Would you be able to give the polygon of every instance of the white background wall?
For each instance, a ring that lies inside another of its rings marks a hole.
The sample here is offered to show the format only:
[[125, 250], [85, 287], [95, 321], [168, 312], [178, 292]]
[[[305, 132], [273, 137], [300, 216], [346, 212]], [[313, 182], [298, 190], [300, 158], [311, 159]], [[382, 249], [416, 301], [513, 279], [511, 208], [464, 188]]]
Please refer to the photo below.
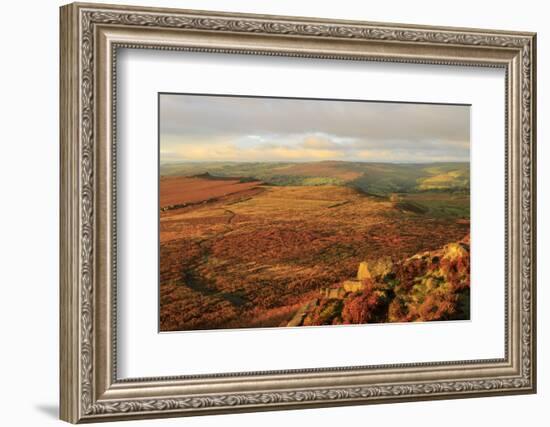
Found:
[[[62, 3], [56, 0], [6, 2], [2, 5], [1, 38], [2, 62], [0, 69], [0, 201], [0, 323], [1, 327], [0, 374], [0, 424], [8, 426], [36, 426], [57, 425], [58, 379], [58, 69], [58, 8]], [[550, 378], [547, 367], [550, 359], [550, 340], [548, 336], [550, 294], [548, 290], [550, 246], [548, 237], [550, 213], [549, 173], [550, 151], [545, 143], [550, 131], [543, 118], [550, 116], [550, 95], [546, 78], [550, 73], [550, 34], [544, 2], [533, 0], [513, 1], [477, 1], [463, 0], [459, 2], [388, 0], [382, 2], [281, 0], [263, 1], [229, 0], [133, 1], [133, 4], [214, 10], [471, 27], [538, 31], [538, 155], [539, 159], [538, 246], [539, 256], [538, 289], [539, 315], [538, 325], [539, 391], [538, 395], [484, 398], [446, 401], [244, 414], [155, 421], [128, 422], [124, 426], [171, 425], [204, 426], [225, 425], [255, 426], [302, 425], [328, 426], [351, 423], [360, 425], [457, 426], [493, 425], [498, 426], [541, 426], [548, 424], [550, 399]]]

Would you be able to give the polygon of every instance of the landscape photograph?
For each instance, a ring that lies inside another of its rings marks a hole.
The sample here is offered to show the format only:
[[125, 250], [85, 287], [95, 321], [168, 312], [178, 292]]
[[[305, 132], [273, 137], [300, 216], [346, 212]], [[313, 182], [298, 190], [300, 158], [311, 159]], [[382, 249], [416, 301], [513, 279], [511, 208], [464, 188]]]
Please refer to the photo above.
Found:
[[318, 326], [470, 320], [470, 106], [454, 104], [404, 103], [358, 100], [343, 100], [159, 93], [159, 328], [161, 332], [221, 329]]

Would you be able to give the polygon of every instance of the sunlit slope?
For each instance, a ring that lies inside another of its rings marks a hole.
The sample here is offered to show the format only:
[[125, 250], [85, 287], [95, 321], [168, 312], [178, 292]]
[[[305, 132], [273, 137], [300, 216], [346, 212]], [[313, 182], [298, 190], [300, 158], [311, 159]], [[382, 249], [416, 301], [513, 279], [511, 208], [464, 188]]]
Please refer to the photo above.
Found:
[[192, 176], [207, 173], [221, 177], [240, 177], [244, 180], [256, 179], [272, 185], [293, 186], [345, 185], [358, 188], [367, 193], [385, 195], [389, 193], [428, 191], [468, 191], [470, 184], [470, 166], [468, 162], [433, 163], [426, 164], [346, 162], [341, 161], [324, 161], [320, 162], [292, 163], [250, 163], [224, 162], [170, 163], [161, 165], [161, 176]]

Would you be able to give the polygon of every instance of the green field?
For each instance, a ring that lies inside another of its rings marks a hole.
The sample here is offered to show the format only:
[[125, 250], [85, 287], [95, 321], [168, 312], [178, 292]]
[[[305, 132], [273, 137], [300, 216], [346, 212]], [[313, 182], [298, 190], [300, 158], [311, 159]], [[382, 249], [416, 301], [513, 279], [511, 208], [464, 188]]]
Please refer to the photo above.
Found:
[[[244, 180], [249, 179], [257, 179], [271, 185], [284, 186], [300, 186], [343, 185], [358, 189], [367, 194], [386, 196], [392, 193], [411, 193], [434, 192], [469, 193], [470, 181], [470, 165], [466, 162], [434, 163], [425, 164], [348, 162], [340, 161], [323, 161], [299, 163], [282, 162], [264, 163], [224, 162], [186, 162], [161, 164], [161, 176], [192, 176], [207, 173], [213, 176], [226, 177], [240, 177]], [[438, 197], [418, 198], [417, 203], [426, 203], [439, 212], [443, 213], [443, 207], [438, 207]]]

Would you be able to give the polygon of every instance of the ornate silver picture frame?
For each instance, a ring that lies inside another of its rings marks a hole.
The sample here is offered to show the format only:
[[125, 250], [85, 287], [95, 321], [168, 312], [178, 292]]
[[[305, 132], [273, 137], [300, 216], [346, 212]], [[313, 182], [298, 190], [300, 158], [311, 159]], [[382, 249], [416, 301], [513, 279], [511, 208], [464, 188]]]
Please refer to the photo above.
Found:
[[[60, 418], [71, 423], [239, 412], [530, 393], [536, 392], [536, 188], [535, 151], [536, 36], [532, 33], [314, 19], [76, 3], [61, 7], [60, 120], [61, 149], [60, 290]], [[501, 68], [506, 74], [502, 96], [505, 100], [505, 200], [505, 276], [504, 357], [496, 359], [335, 367], [166, 377], [120, 379], [117, 373], [117, 263], [116, 200], [117, 52], [124, 48], [307, 58]]]

